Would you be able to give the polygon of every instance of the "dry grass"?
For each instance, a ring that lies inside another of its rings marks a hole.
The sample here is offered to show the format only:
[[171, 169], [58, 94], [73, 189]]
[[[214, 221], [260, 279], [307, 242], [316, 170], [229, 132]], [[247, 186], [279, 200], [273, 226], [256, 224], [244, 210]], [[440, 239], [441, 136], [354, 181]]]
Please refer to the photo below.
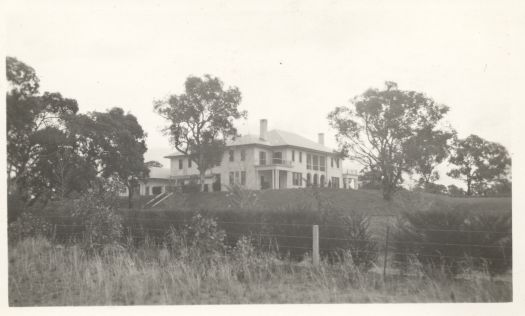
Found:
[[27, 239], [9, 247], [9, 302], [11, 306], [172, 304], [232, 304], [255, 303], [331, 303], [398, 302], [503, 302], [512, 300], [512, 284], [510, 280], [492, 280], [480, 274], [472, 274], [462, 279], [415, 277], [401, 277], [393, 274], [384, 282], [376, 272], [360, 273], [353, 265], [344, 263], [331, 265], [324, 263], [318, 268], [308, 264], [276, 259], [273, 255], [246, 255], [241, 252], [236, 255], [224, 256], [216, 254], [200, 255], [186, 251], [184, 255], [176, 255], [162, 247], [144, 247], [127, 250], [123, 248], [109, 248], [98, 255], [87, 255], [77, 246], [56, 246], [43, 239]]

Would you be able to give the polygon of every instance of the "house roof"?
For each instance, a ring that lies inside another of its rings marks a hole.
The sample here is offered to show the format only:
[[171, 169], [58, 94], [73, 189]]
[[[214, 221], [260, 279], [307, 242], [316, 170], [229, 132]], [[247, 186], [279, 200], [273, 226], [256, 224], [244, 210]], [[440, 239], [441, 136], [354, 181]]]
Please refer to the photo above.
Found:
[[164, 168], [150, 167], [150, 171], [149, 178], [165, 179], [169, 179], [170, 177], [170, 171], [168, 168]]
[[[308, 139], [297, 134], [275, 129], [267, 132], [267, 136], [265, 140], [261, 139], [258, 135], [249, 134], [238, 137], [234, 140], [227, 143], [227, 146], [238, 146], [255, 144], [273, 147], [286, 146], [290, 146], [303, 148], [321, 152], [334, 153], [334, 150], [330, 148]], [[164, 157], [167, 158], [181, 156], [186, 156], [178, 151]]]

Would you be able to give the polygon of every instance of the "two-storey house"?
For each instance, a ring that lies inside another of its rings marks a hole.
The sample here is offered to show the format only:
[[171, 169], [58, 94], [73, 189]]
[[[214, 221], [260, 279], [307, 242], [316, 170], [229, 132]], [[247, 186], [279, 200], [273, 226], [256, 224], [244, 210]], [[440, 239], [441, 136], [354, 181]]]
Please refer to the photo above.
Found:
[[[296, 134], [280, 130], [268, 130], [268, 122], [263, 118], [260, 122], [260, 135], [247, 135], [241, 136], [228, 143], [220, 164], [207, 171], [205, 183], [208, 190], [226, 189], [225, 185], [240, 185], [246, 188], [255, 190], [266, 189], [300, 188], [310, 185], [325, 187], [341, 188], [343, 183], [342, 166], [342, 156], [324, 145], [324, 134], [319, 133], [317, 143]], [[196, 164], [181, 153], [175, 153], [165, 157], [170, 159], [171, 179], [180, 185], [187, 184], [199, 176]]]

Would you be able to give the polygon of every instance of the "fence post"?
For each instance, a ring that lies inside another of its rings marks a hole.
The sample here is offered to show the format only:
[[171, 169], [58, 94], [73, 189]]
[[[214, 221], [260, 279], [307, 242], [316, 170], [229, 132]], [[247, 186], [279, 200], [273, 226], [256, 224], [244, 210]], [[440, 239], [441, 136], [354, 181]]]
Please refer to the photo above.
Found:
[[56, 238], [57, 224], [54, 224], [53, 230], [53, 234], [52, 238], [53, 242], [56, 242]]
[[312, 249], [312, 253], [313, 265], [315, 266], [319, 265], [320, 258], [319, 255], [319, 226], [317, 225], [313, 225], [313, 229]]
[[387, 226], [385, 242], [384, 256], [383, 275], [383, 282], [385, 281], [386, 273], [387, 260], [388, 256], [389, 237], [389, 229], [390, 227], [388, 223]]

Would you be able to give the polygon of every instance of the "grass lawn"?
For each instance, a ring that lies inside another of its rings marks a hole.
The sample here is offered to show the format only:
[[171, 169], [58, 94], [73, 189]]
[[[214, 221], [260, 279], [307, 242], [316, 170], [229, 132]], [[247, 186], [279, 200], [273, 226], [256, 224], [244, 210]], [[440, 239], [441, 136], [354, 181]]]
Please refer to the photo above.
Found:
[[[317, 209], [319, 199], [322, 205], [342, 210], [351, 210], [364, 211], [370, 214], [387, 215], [395, 215], [404, 210], [421, 211], [436, 207], [443, 207], [474, 211], [494, 211], [499, 212], [512, 210], [512, 199], [508, 197], [482, 197], [460, 198], [417, 192], [402, 191], [397, 193], [391, 202], [383, 200], [380, 191], [370, 190], [348, 190], [323, 188], [316, 191], [309, 189], [291, 189], [256, 191], [250, 192], [256, 196], [250, 197], [245, 192], [243, 197], [232, 196], [227, 192], [218, 192], [183, 194], [177, 194], [167, 199], [159, 205], [157, 209], [204, 209], [208, 210], [219, 209], [238, 208], [239, 200], [248, 200], [249, 204], [257, 208], [276, 210], [290, 208], [306, 208]], [[314, 197], [317, 193], [318, 198]]]

